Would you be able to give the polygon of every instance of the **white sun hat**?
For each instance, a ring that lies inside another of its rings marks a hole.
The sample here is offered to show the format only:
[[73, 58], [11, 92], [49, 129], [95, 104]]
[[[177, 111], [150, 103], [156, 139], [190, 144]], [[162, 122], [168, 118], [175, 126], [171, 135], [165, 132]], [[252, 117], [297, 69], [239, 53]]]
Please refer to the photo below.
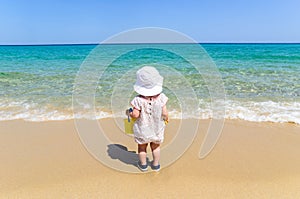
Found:
[[134, 90], [139, 94], [145, 96], [154, 96], [162, 92], [163, 78], [155, 68], [150, 66], [144, 66], [144, 67], [138, 70], [136, 74], [137, 78], [136, 82], [134, 86]]

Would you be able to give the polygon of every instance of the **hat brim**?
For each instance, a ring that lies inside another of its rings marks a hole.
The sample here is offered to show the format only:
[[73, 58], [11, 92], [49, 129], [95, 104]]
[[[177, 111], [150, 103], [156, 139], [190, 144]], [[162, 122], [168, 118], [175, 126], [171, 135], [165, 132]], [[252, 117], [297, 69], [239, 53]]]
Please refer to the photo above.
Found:
[[162, 91], [162, 86], [158, 85], [153, 87], [154, 88], [149, 89], [142, 87], [138, 85], [134, 85], [134, 90], [139, 94], [145, 96], [154, 96], [160, 94]]

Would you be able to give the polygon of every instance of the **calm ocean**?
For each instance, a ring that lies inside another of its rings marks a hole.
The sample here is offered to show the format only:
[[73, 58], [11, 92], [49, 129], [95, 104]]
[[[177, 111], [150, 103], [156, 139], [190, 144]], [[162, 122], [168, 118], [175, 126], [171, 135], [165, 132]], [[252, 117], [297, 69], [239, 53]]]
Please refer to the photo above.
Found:
[[[214, 61], [221, 75], [224, 84], [226, 95], [226, 118], [253, 121], [290, 122], [300, 124], [300, 44], [201, 44]], [[0, 46], [0, 120], [7, 120], [22, 119], [32, 121], [65, 120], [73, 118], [72, 99], [73, 88], [76, 75], [85, 59], [97, 45], [50, 45], [48, 46]], [[191, 68], [184, 60], [166, 53], [159, 52], [155, 50], [140, 50], [127, 56], [121, 57], [109, 65], [97, 87], [95, 109], [99, 118], [116, 116], [111, 111], [111, 96], [118, 79], [130, 69], [144, 63], [153, 63], [153, 59], [168, 60], [162, 63], [173, 68], [186, 78], [199, 99], [200, 117], [204, 119], [211, 117], [209, 94], [205, 82], [195, 69]], [[173, 118], [179, 117], [180, 107], [176, 98], [172, 91], [165, 87], [165, 92], [170, 98], [168, 108]], [[173, 44], [172, 48], [182, 49], [188, 54], [187, 48], [182, 48], [182, 44]], [[176, 84], [176, 77], [164, 79], [170, 83]], [[120, 45], [111, 45], [108, 49], [117, 51]], [[190, 115], [184, 117], [194, 117], [194, 110], [190, 110]], [[82, 111], [82, 118], [89, 117]], [[131, 91], [132, 87], [125, 88]], [[126, 44], [121, 46], [126, 49]]]

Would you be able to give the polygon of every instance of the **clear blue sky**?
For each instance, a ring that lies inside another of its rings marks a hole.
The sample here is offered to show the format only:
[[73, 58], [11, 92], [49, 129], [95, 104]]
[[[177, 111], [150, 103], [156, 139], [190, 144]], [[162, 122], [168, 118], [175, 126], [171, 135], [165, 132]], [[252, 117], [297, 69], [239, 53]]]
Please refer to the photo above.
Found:
[[76, 0], [0, 0], [0, 44], [30, 44], [53, 43], [97, 43], [112, 35], [125, 30], [141, 27], [160, 27], [173, 29], [185, 33], [199, 42], [300, 42], [300, 0], [180, 0]]

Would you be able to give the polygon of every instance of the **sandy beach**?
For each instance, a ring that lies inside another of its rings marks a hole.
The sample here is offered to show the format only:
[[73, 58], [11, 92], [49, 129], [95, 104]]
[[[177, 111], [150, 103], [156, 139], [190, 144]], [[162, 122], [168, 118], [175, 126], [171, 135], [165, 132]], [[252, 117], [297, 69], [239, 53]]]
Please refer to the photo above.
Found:
[[[82, 144], [76, 131], [74, 121], [30, 122], [19, 120], [0, 122], [0, 157], [1, 161], [0, 172], [0, 198], [7, 198], [146, 198], [154, 197], [159, 198], [300, 198], [300, 125], [285, 123], [257, 123], [235, 120], [227, 120], [220, 138], [213, 151], [204, 159], [198, 159], [199, 149], [209, 124], [209, 120], [201, 120], [198, 135], [189, 149], [174, 163], [158, 172], [131, 174], [117, 171], [105, 166], [90, 155]], [[130, 151], [136, 151], [136, 145], [130, 137], [119, 134], [115, 134], [110, 136], [113, 143], [125, 147]], [[172, 119], [166, 130], [166, 144], [171, 140], [172, 134], [178, 126], [179, 121]], [[112, 119], [104, 119], [99, 122], [106, 128], [114, 128]], [[118, 132], [115, 128], [110, 132]]]

